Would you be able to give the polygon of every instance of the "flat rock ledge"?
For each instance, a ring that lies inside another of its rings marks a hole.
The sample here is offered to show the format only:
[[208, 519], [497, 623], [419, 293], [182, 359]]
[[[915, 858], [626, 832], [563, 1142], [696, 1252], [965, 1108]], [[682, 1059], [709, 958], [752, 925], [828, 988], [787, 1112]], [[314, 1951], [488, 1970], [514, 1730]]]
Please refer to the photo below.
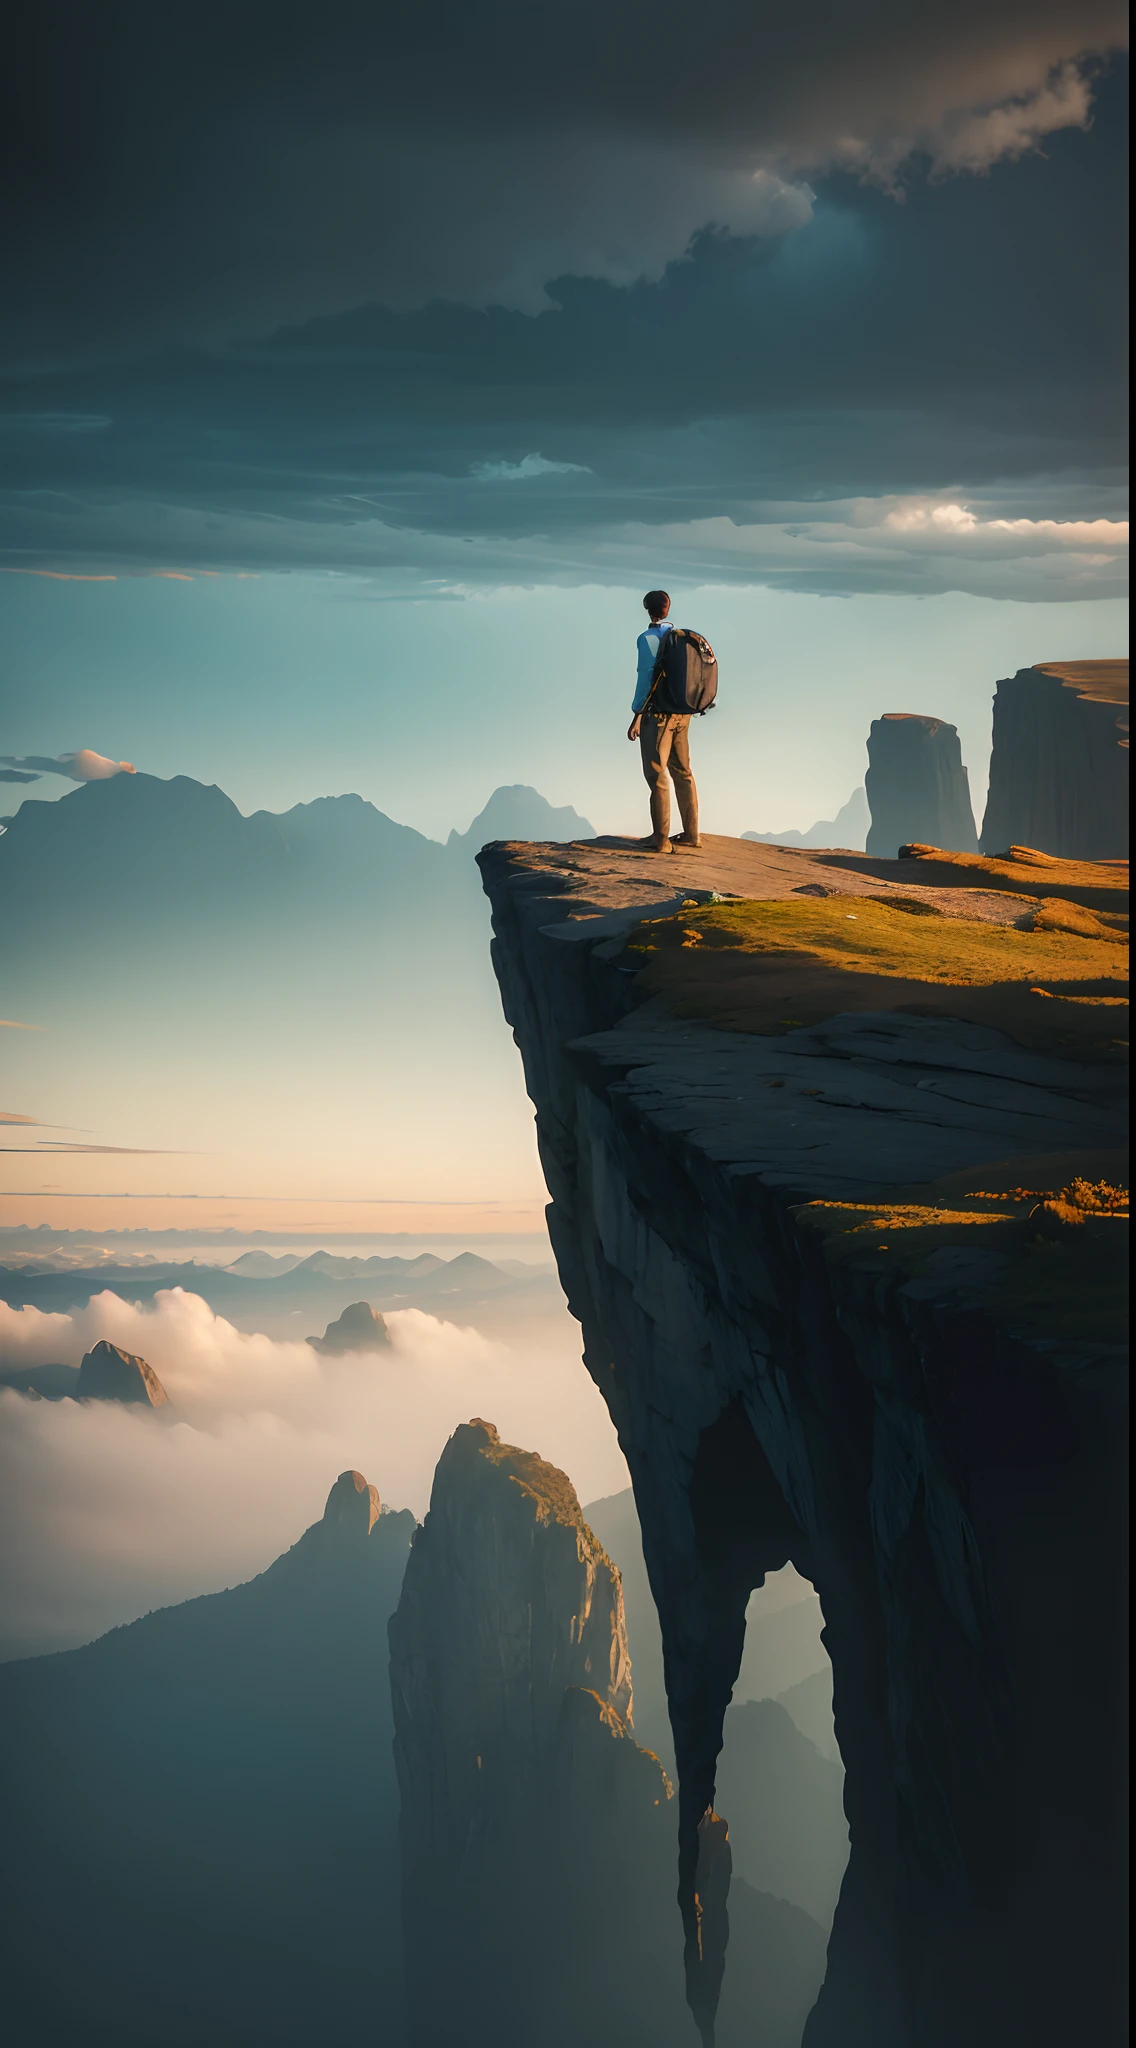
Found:
[[1125, 1070], [1032, 1053], [1002, 1033], [945, 1017], [854, 1011], [772, 1037], [710, 1028], [642, 1000], [626, 938], [636, 924], [721, 896], [921, 894], [949, 915], [1008, 923], [1006, 888], [926, 887], [918, 864], [710, 838], [702, 855], [648, 856], [619, 841], [487, 846], [478, 858], [493, 912], [495, 968], [534, 1104], [559, 1274], [631, 1470], [660, 1624], [679, 1778], [679, 1888], [689, 1925], [700, 1821], [713, 1803], [716, 1765], [752, 1588], [789, 1560], [816, 1585], [824, 1611], [852, 1847], [821, 1994], [805, 2032], [806, 2048], [1055, 2048], [1071, 2039], [1120, 2040], [1125, 1846], [1121, 1836], [1126, 1360], [1069, 1245], [1028, 1243], [1021, 1195], [1115, 1176]]

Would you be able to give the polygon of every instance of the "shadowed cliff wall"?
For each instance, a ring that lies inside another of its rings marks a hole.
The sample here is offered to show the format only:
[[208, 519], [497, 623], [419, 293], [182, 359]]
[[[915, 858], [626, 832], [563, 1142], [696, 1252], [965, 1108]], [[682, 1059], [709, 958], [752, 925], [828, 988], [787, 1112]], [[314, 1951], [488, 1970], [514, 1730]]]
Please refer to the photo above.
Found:
[[[476, 1421], [455, 1431], [438, 1464], [428, 1518], [414, 1540], [398, 1610], [390, 1622], [391, 1680], [400, 1788], [404, 1923], [411, 2036], [416, 2048], [488, 2048], [531, 2037], [553, 2048], [696, 2047], [698, 2037], [684, 1997], [682, 1929], [675, 1898], [675, 1802], [659, 1760], [634, 1741], [630, 1666], [619, 1575], [585, 1522], [569, 1480], [535, 1455], [501, 1443], [493, 1426]], [[742, 1881], [729, 1908], [747, 1934], [749, 1992], [759, 1974], [764, 1998], [755, 2017], [752, 1997], [718, 2027], [718, 2048], [795, 2048], [822, 1969], [824, 1933], [807, 1913]], [[725, 1824], [716, 1819], [701, 1830], [698, 1927], [711, 1993], [705, 2016], [711, 2021], [726, 1943], [730, 1853]]]
[[873, 721], [868, 742], [869, 767], [864, 781], [872, 818], [864, 849], [870, 854], [894, 859], [901, 844], [919, 842], [955, 851], [977, 851], [978, 841], [970, 798], [968, 777], [956, 728], [937, 717], [895, 713]]
[[1091, 662], [1043, 664], [1023, 669], [996, 684], [989, 794], [982, 830], [982, 851], [993, 854], [1017, 844], [1071, 859], [1104, 860], [1128, 858], [1128, 661], [1104, 660]]
[[[987, 1253], [933, 1252], [922, 1275], [888, 1262], [886, 1242], [856, 1260], [832, 1261], [799, 1204], [850, 1185], [859, 1130], [877, 1150], [859, 1172], [898, 1184], [921, 1152], [925, 1175], [1058, 1143], [1049, 1133], [1094, 1128], [1075, 1079], [1022, 1054], [996, 1033], [929, 1019], [873, 1015], [772, 1038], [749, 1038], [638, 1010], [623, 936], [642, 914], [629, 878], [621, 927], [610, 855], [575, 850], [570, 867], [535, 849], [489, 847], [480, 860], [494, 912], [494, 962], [535, 1105], [555, 1253], [571, 1307], [583, 1325], [585, 1363], [608, 1404], [630, 1467], [660, 1626], [680, 1788], [680, 1884], [688, 1902], [752, 1588], [789, 1560], [816, 1584], [824, 1610], [852, 1846], [821, 1995], [804, 2038], [814, 2048], [1049, 2048], [1122, 2039], [1123, 1852], [1116, 1796], [1122, 1755], [1124, 1506], [1121, 1363], [1111, 1346], [1030, 1333], [990, 1308]], [[791, 1109], [767, 1146], [768, 1088], [792, 1088]], [[976, 1105], [964, 1131], [955, 1102]]]

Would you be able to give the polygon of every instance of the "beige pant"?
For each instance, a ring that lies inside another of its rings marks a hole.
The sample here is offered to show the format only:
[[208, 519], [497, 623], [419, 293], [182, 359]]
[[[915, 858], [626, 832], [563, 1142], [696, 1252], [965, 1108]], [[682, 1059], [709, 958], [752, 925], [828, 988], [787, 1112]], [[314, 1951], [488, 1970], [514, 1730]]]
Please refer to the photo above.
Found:
[[669, 838], [670, 816], [670, 792], [668, 778], [673, 782], [684, 833], [690, 839], [697, 840], [699, 833], [697, 791], [690, 764], [689, 741], [690, 714], [671, 714], [660, 716], [647, 714], [642, 717], [640, 739], [643, 772], [650, 791], [650, 810], [653, 836], [660, 841]]

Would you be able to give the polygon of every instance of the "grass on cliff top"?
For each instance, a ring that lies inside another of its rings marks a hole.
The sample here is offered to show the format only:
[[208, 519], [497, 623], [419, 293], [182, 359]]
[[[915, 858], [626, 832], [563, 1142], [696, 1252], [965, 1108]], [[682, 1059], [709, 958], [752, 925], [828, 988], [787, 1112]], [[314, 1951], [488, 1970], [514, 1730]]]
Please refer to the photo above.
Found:
[[1127, 913], [1129, 877], [1127, 861], [1092, 862], [1067, 860], [1026, 847], [1014, 846], [994, 856], [949, 851], [918, 842], [904, 845], [898, 862], [865, 855], [837, 853], [825, 856], [825, 863], [888, 879], [911, 881], [934, 887], [994, 889], [1029, 896], [1044, 896], [1082, 904], [1101, 912]]
[[1127, 1039], [1127, 949], [1123, 934], [1082, 908], [1071, 919], [1064, 900], [1028, 908], [1028, 930], [941, 915], [922, 899], [839, 897], [731, 902], [689, 910], [638, 926], [629, 949], [643, 964], [638, 986], [644, 994], [661, 996], [672, 1013], [736, 1031], [773, 1035], [850, 1011], [882, 1010], [955, 1017], [1004, 1031], [1026, 1046], [1074, 1058], [1123, 1058]]
[[799, 1223], [823, 1236], [826, 1262], [837, 1266], [858, 1265], [906, 1281], [927, 1272], [933, 1254], [946, 1246], [1001, 1254], [995, 1275], [979, 1288], [980, 1305], [1029, 1335], [1114, 1344], [1125, 1342], [1128, 1320], [1128, 1190], [1108, 1181], [1093, 1182], [1076, 1175], [1060, 1187], [1017, 1186], [1000, 1194], [979, 1188], [972, 1206], [965, 1196], [956, 1207], [942, 1202], [811, 1202], [795, 1211]]

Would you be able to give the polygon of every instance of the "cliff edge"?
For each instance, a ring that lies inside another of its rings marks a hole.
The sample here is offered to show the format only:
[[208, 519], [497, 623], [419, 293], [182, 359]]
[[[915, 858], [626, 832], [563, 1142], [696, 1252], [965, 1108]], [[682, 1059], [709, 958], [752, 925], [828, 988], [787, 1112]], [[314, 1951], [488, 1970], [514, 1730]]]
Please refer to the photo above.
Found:
[[1121, 2038], [1124, 1497], [1121, 1136], [1125, 1079], [1124, 876], [1020, 852], [1000, 862], [917, 847], [897, 862], [708, 839], [702, 858], [645, 859], [618, 843], [487, 846], [479, 859], [494, 916], [494, 963], [533, 1099], [560, 1276], [629, 1463], [660, 1626], [679, 1780], [679, 1882], [690, 1931], [698, 1852], [752, 1589], [789, 1560], [817, 1586], [824, 1612], [852, 1848], [806, 2048], [1056, 2048], [1072, 2039]]
[[1128, 745], [1129, 665], [1127, 659], [1036, 664], [998, 682], [995, 693], [989, 795], [981, 835], [982, 850], [993, 854], [1017, 842], [1066, 858], [1108, 860], [1128, 856]]

